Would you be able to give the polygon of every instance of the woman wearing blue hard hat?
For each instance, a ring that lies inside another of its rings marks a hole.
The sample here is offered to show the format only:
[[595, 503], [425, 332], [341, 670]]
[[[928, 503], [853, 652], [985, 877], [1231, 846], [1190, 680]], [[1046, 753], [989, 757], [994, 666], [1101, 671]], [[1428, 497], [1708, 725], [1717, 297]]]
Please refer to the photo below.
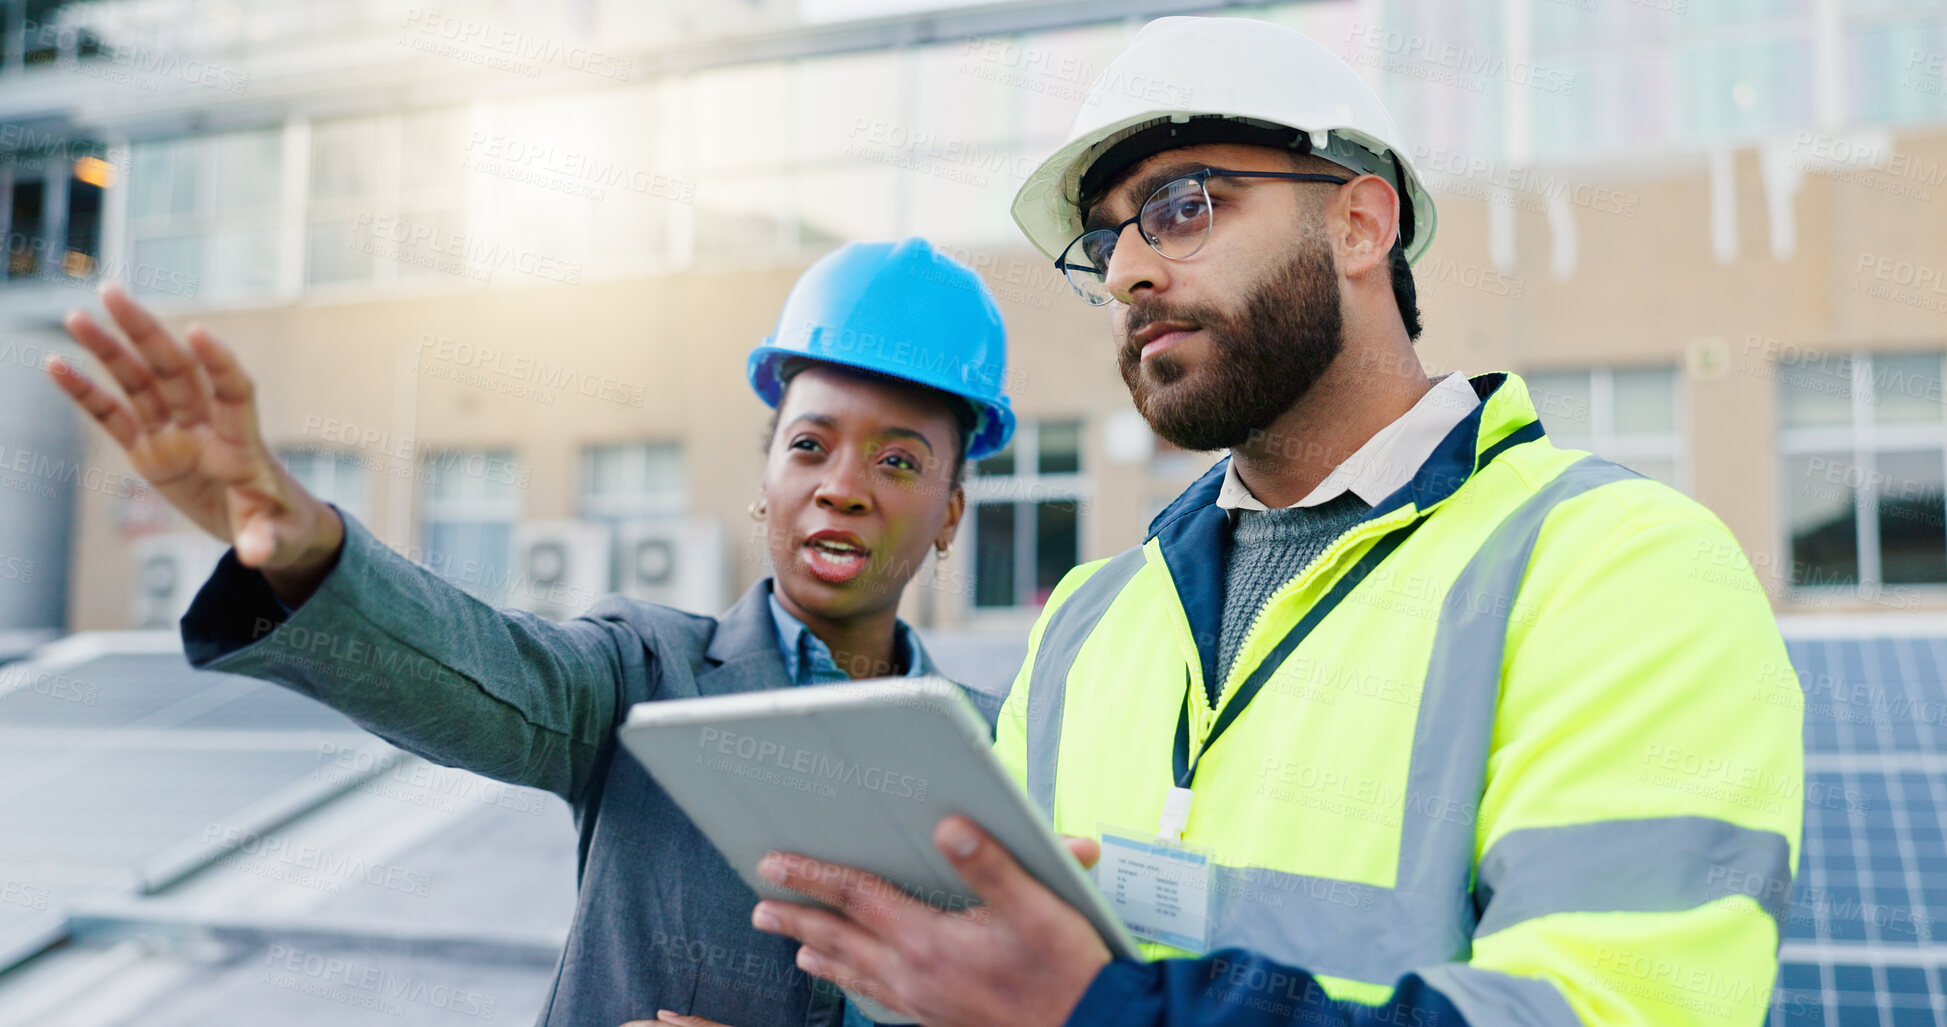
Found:
[[[120, 398], [56, 360], [48, 373], [123, 449], [134, 469], [190, 520], [231, 546], [181, 622], [185, 649], [193, 666], [272, 680], [333, 706], [387, 740], [433, 761], [558, 794], [572, 806], [579, 834], [578, 903], [541, 1024], [611, 1025], [668, 1011], [741, 1025], [862, 1023], [840, 993], [795, 967], [796, 942], [751, 927], [755, 895], [639, 764], [617, 750], [614, 730], [636, 702], [932, 671], [918, 636], [895, 616], [899, 597], [932, 550], [945, 554], [964, 509], [963, 465], [1004, 447], [1014, 422], [1004, 394], [1005, 338], [997, 307], [979, 277], [921, 240], [847, 245], [814, 264], [793, 289], [773, 335], [749, 357], [750, 383], [775, 412], [755, 516], [762, 520], [774, 573], [714, 619], [615, 596], [569, 622], [492, 608], [378, 542], [356, 519], [307, 493], [270, 452], [258, 430], [253, 385], [231, 353], [201, 328], [181, 342], [114, 285], [102, 297], [126, 342], [77, 310], [65, 328], [99, 359], [127, 395]], [[375, 667], [416, 667], [373, 685]], [[324, 658], [297, 638], [334, 640]]]
[[966, 462], [1003, 449], [1015, 423], [1000, 383], [1005, 371], [1005, 336], [998, 309], [978, 277], [918, 238], [896, 243], [857, 243], [830, 254], [806, 272], [787, 299], [774, 334], [747, 359], [748, 377], [759, 396], [777, 411], [770, 428], [762, 498], [751, 511], [765, 522], [779, 616], [799, 622], [831, 649], [837, 668], [879, 675], [918, 668], [917, 641], [894, 620], [900, 593], [932, 548], [945, 556], [965, 506], [961, 483]]

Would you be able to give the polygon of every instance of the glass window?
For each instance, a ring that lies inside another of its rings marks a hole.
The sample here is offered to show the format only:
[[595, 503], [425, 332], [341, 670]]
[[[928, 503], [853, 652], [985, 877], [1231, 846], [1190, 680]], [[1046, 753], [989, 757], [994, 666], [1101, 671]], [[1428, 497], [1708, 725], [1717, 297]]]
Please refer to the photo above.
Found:
[[1082, 421], [1022, 422], [1007, 449], [975, 464], [975, 476], [968, 489], [974, 517], [975, 606], [981, 608], [1017, 608], [1043, 605], [1056, 584], [1080, 559], [1081, 516], [1088, 484], [1080, 478]]
[[279, 455], [282, 462], [301, 485], [319, 499], [335, 504], [347, 513], [362, 520], [368, 519], [366, 469], [353, 454], [327, 450], [299, 448], [283, 450]]
[[1947, 464], [1940, 449], [1930, 451], [1881, 454], [1877, 459], [1878, 483], [1877, 508], [1882, 577], [1887, 584], [1903, 584], [1947, 582], [1947, 507], [1943, 507], [1943, 486], [1947, 484]]
[[[998, 147], [965, 163], [935, 163], [935, 173], [906, 173], [907, 232], [946, 242], [1011, 249], [1021, 242], [1010, 213], [1011, 201], [1024, 180], [1013, 176], [1012, 171], [1031, 166], [1041, 157], [1006, 147]], [[1049, 297], [1003, 295], [1003, 299], [1027, 303], [1047, 310]], [[1037, 266], [1053, 268], [1037, 256], [1032, 260]], [[1060, 295], [1071, 295], [1064, 279]]]
[[[411, 235], [405, 241], [377, 240], [367, 234], [362, 241], [380, 242], [383, 248], [376, 251], [378, 257], [395, 266], [397, 276], [402, 279], [465, 275], [469, 271], [491, 272], [497, 281], [504, 275], [514, 274], [518, 265], [513, 259], [495, 260], [490, 255], [477, 264], [464, 255], [472, 246], [455, 253], [456, 241], [465, 239], [467, 233], [466, 212], [457, 208], [440, 209], [406, 209], [400, 215], [401, 223], [410, 227]], [[511, 245], [503, 243], [501, 247], [480, 247], [487, 253], [512, 254]], [[557, 250], [539, 250], [551, 257]]]
[[219, 213], [273, 209], [279, 206], [281, 196], [282, 142], [281, 133], [276, 131], [260, 131], [219, 136], [212, 140], [214, 207]]
[[[1570, 89], [1531, 89], [1533, 139], [1514, 141], [1543, 161], [1586, 161], [1662, 148], [1722, 145], [1726, 139], [1754, 140], [1814, 124], [1816, 90], [1825, 53], [1816, 34], [1826, 30], [1825, 7], [1842, 19], [1839, 69], [1856, 121], [1936, 118], [1947, 111], [1943, 96], [1915, 90], [1894, 71], [1915, 48], [1938, 53], [1929, 43], [1940, 20], [1937, 4], [1909, 26], [1893, 26], [1886, 11], [1909, 0], [1738, 0], [1689, 0], [1688, 4], [1598, 2], [1594, 0], [1534, 0], [1525, 4], [1532, 20], [1533, 65], [1567, 72]], [[1445, 145], [1438, 125], [1434, 134], [1395, 111], [1413, 137]], [[1387, 26], [1433, 39], [1418, 23], [1394, 18]], [[1451, 147], [1467, 154], [1482, 151], [1462, 140]]]
[[728, 259], [773, 258], [782, 249], [794, 185], [780, 173], [752, 176], [704, 175], [697, 185], [694, 207], [696, 256], [700, 259]]
[[[576, 216], [589, 224], [587, 247], [589, 272], [612, 273], [666, 270], [670, 263], [671, 226], [694, 197], [695, 182], [665, 151], [670, 120], [663, 109], [667, 92], [656, 82], [605, 88], [578, 99], [576, 106], [588, 112], [589, 125], [571, 143], [592, 156], [581, 179], [569, 175], [567, 180], [598, 186], [602, 192], [599, 201], [583, 203]], [[616, 132], [615, 125], [628, 125], [628, 131]]]
[[979, 476], [1007, 476], [1015, 473], [1015, 452], [1020, 440], [1019, 431], [1003, 449], [976, 462], [974, 466], [974, 475]]
[[1016, 547], [1015, 540], [1015, 510], [1012, 505], [996, 503], [975, 505], [975, 605], [984, 608], [1010, 607], [1016, 604], [1014, 575]]
[[1850, 483], [1853, 479], [1853, 464], [1841, 453], [1815, 453], [1792, 456], [1787, 461], [1787, 513], [1792, 541], [1792, 584], [1796, 586], [1855, 584], [1859, 581], [1859, 566], [1856, 509]]
[[1777, 365], [1785, 493], [1794, 586], [1847, 586], [1871, 598], [1882, 586], [1947, 583], [1947, 421], [1941, 400], [1943, 363], [1942, 352], [1830, 354], [1809, 350], [1798, 360]]
[[689, 160], [706, 183], [713, 177], [709, 172], [741, 172], [779, 168], [788, 162], [793, 136], [787, 117], [793, 109], [790, 80], [785, 65], [772, 63], [695, 73], [688, 83]]
[[1684, 134], [1692, 140], [1720, 142], [1727, 136], [1749, 136], [1755, 133], [1812, 123], [1812, 79], [1804, 70], [1812, 66], [1811, 41], [1800, 34], [1787, 38], [1756, 42], [1698, 44], [1685, 47], [1679, 53], [1677, 68]]
[[1678, 374], [1673, 367], [1603, 368], [1565, 372], [1539, 372], [1523, 376], [1546, 432], [1557, 446], [1585, 449], [1681, 490], [1687, 485]]
[[1674, 432], [1677, 426], [1676, 395], [1673, 369], [1655, 369], [1651, 370], [1617, 370], [1611, 372], [1614, 408], [1613, 428], [1617, 434], [1653, 434]]
[[506, 601], [510, 578], [512, 533], [521, 508], [521, 492], [528, 478], [509, 450], [465, 449], [438, 452], [427, 456], [422, 510], [423, 562], [435, 572], [484, 601], [498, 605]]
[[[470, 179], [460, 173], [466, 150], [466, 114], [460, 109], [446, 108], [324, 121], [312, 125], [306, 281], [317, 285], [353, 282], [393, 283], [399, 280], [490, 273], [452, 252], [468, 235], [466, 200]], [[561, 259], [559, 252], [535, 247], [527, 240], [495, 238], [484, 248], [509, 254], [516, 245], [533, 248], [548, 258]], [[490, 261], [494, 268], [512, 267], [513, 260]]]
[[224, 299], [268, 294], [277, 284], [283, 184], [283, 130], [271, 128], [132, 144], [128, 237], [133, 267], [130, 277], [137, 295], [163, 294]]
[[364, 198], [379, 192], [385, 178], [384, 157], [386, 136], [381, 118], [363, 117], [320, 122], [313, 126], [311, 136], [310, 192], [313, 199]]
[[[1509, 89], [1526, 88], [1542, 95], [1541, 82], [1555, 83], [1552, 72], [1561, 62], [1536, 59], [1517, 64], [1506, 48], [1501, 4], [1456, 4], [1428, 0], [1385, 0], [1368, 8], [1378, 10], [1377, 24], [1386, 28], [1369, 30], [1358, 22], [1335, 48], [1369, 77], [1397, 123], [1422, 147], [1466, 154], [1503, 153], [1504, 110]], [[1545, 67], [1551, 74], [1536, 76]]]
[[1874, 410], [1873, 419], [1876, 424], [1917, 423], [1939, 424], [1942, 419], [1942, 358], [1940, 354], [1920, 353], [1916, 354], [1879, 354], [1874, 357], [1872, 378]]
[[1685, 14], [1661, 10], [1653, 3], [1594, 4], [1587, 0], [1532, 0], [1533, 38], [1537, 48], [1578, 45], [1611, 46], [1618, 41], [1637, 41], [1653, 39], [1680, 24]]
[[1081, 421], [1061, 421], [1040, 424], [1038, 433], [1038, 474], [1070, 474], [1079, 472], [1081, 460]]
[[1777, 368], [1783, 426], [1792, 427], [1850, 424], [1852, 419], [1852, 372], [1850, 358], [1821, 355], [1818, 359], [1779, 363]]
[[372, 240], [357, 233], [354, 218], [314, 219], [308, 225], [306, 245], [307, 259], [307, 280], [314, 285], [373, 280], [376, 266]]
[[399, 165], [401, 189], [408, 195], [428, 190], [450, 191], [454, 183], [454, 172], [466, 151], [466, 119], [463, 111], [451, 108], [408, 112], [399, 117], [400, 158]]
[[1038, 503], [1034, 504], [1036, 531], [1034, 606], [1044, 605], [1052, 591], [1066, 573], [1079, 563], [1079, 533], [1078, 502], [1071, 500]]
[[204, 268], [214, 293], [260, 295], [272, 292], [277, 284], [279, 231], [271, 227], [251, 228], [218, 228], [205, 236], [206, 254]]
[[908, 124], [903, 108], [899, 64], [905, 56], [897, 51], [876, 51], [868, 54], [811, 59], [796, 63], [791, 97], [796, 106], [790, 129], [795, 142], [795, 157], [805, 163], [845, 159], [854, 145], [879, 147], [908, 155], [923, 156], [931, 143], [961, 130], [952, 122]]
[[[913, 50], [915, 122], [925, 126], [937, 126], [968, 142], [1002, 143], [1011, 139], [1016, 87], [1004, 78], [1001, 58], [1005, 51], [979, 38], [942, 45]], [[1064, 61], [1082, 62], [1080, 58], [1064, 51], [1056, 60], [1058, 66]], [[1077, 95], [1088, 85], [1084, 82], [1073, 88]], [[1054, 133], [1066, 131], [1063, 123]]]
[[197, 208], [201, 179], [201, 163], [198, 159], [195, 138], [138, 142], [131, 145], [130, 201], [129, 214], [132, 219], [164, 217], [174, 214], [193, 214]]
[[1053, 151], [1066, 134], [1081, 108], [1088, 89], [1129, 42], [1129, 27], [1112, 24], [968, 41], [958, 69], [967, 78], [995, 85], [994, 93], [1011, 93], [1016, 114], [1019, 138], [1033, 150], [1037, 159]]
[[806, 170], [795, 176], [800, 245], [818, 247], [862, 239], [878, 240], [896, 237], [899, 233], [897, 222], [900, 188], [899, 173], [877, 164], [859, 161], [852, 164]]
[[151, 295], [161, 293], [191, 297], [195, 295], [195, 285], [200, 285], [200, 270], [203, 265], [204, 239], [194, 234], [132, 239], [130, 244], [133, 264], [131, 276], [137, 295]]
[[683, 513], [686, 507], [685, 475], [681, 444], [674, 442], [591, 445], [584, 450], [581, 503], [583, 516], [592, 519], [618, 519]]
[[[1849, 112], [1854, 120], [1872, 123], [1896, 123], [1937, 119], [1947, 114], [1947, 77], [1926, 62], [1925, 56], [1947, 52], [1947, 20], [1936, 5], [1930, 16], [1860, 24], [1849, 29], [1845, 43]], [[1914, 54], [1923, 55], [1916, 65]]]

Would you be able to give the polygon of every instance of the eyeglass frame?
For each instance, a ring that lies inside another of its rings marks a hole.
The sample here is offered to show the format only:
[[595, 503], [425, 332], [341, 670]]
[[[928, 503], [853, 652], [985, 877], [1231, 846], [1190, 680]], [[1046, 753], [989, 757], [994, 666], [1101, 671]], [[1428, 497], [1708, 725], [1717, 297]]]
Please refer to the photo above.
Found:
[[1078, 234], [1064, 249], [1053, 263], [1078, 295], [1092, 306], [1106, 305], [1109, 299], [1097, 304], [1078, 288], [1069, 273], [1070, 269], [1098, 275], [1106, 282], [1108, 269], [1069, 263], [1066, 256], [1085, 238], [1098, 232], [1110, 231], [1117, 240], [1131, 224], [1137, 225], [1140, 237], [1162, 258], [1175, 261], [1186, 260], [1200, 252], [1214, 229], [1214, 215], [1206, 231], [1204, 240], [1188, 253], [1180, 257], [1173, 257], [1162, 252], [1142, 229], [1140, 223], [1143, 211], [1156, 195], [1183, 181], [1195, 181], [1208, 202], [1207, 180], [1213, 177], [1279, 179], [1283, 180], [1328, 182], [1343, 185], [1355, 179], [1315, 173], [1240, 171], [1207, 167], [1188, 174], [1174, 177], [1162, 183], [1143, 200], [1135, 215], [1110, 228], [1091, 229]]

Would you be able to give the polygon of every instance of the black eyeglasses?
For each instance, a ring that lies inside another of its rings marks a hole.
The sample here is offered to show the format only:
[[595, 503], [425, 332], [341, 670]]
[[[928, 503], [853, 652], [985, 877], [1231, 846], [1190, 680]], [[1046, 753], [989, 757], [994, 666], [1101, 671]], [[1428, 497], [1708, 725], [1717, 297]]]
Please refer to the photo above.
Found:
[[1124, 229], [1136, 223], [1143, 238], [1159, 255], [1172, 260], [1184, 260], [1198, 252], [1211, 236], [1213, 217], [1206, 181], [1211, 177], [1276, 179], [1343, 184], [1352, 179], [1324, 174], [1238, 171], [1206, 168], [1164, 183], [1145, 200], [1137, 215], [1112, 228], [1097, 229], [1083, 233], [1071, 242], [1055, 262], [1077, 294], [1092, 305], [1103, 305], [1114, 299], [1106, 284], [1109, 262]]

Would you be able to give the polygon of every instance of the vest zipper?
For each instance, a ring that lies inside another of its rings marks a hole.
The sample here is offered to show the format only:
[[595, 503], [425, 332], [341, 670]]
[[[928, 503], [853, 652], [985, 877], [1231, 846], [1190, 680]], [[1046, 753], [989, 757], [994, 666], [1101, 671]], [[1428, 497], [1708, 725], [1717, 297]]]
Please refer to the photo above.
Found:
[[1216, 716], [1233, 693], [1237, 678], [1244, 665], [1241, 656], [1251, 647], [1267, 611], [1284, 599], [1312, 583], [1309, 579], [1322, 567], [1334, 560], [1348, 548], [1374, 536], [1383, 534], [1421, 514], [1415, 507], [1404, 507], [1412, 512], [1410, 516], [1400, 517], [1395, 513], [1371, 520], [1342, 535], [1318, 554], [1289, 581], [1271, 594], [1256, 611], [1239, 650], [1240, 659], [1234, 662], [1222, 685], [1215, 704], [1205, 702], [1196, 704], [1201, 714], [1192, 726], [1196, 733], [1192, 748], [1192, 760], [1200, 757], [1210, 729], [1214, 726]]

